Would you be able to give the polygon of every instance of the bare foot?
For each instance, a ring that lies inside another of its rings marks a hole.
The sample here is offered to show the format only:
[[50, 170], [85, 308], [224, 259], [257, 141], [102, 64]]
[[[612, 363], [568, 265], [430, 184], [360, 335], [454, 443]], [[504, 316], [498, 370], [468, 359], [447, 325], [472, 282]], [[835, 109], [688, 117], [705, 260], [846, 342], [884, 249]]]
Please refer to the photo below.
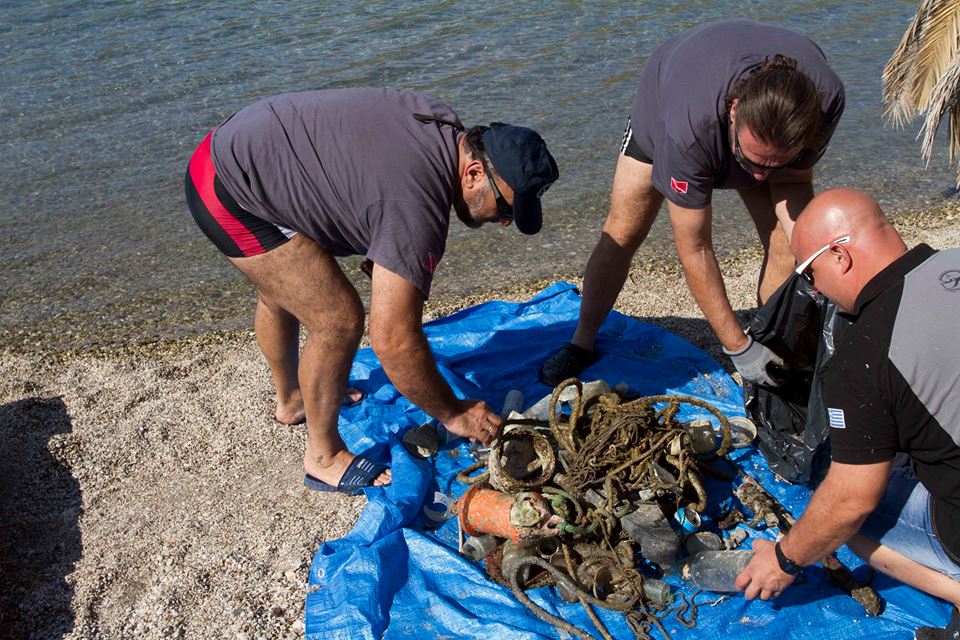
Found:
[[303, 401], [299, 391], [296, 391], [287, 401], [281, 402], [278, 398], [275, 414], [275, 419], [282, 424], [289, 425], [298, 425], [306, 422], [306, 415]]
[[[302, 398], [298, 391], [288, 402], [282, 403], [278, 400], [277, 407], [275, 413], [275, 419], [282, 424], [289, 425], [298, 425], [306, 423], [306, 416]], [[361, 390], [354, 388], [348, 388], [342, 400], [343, 406], [351, 406], [355, 405], [363, 400], [366, 394]]]
[[[334, 487], [338, 486], [339, 482], [356, 455], [346, 450], [342, 450], [329, 461], [320, 455], [312, 461], [306, 454], [304, 458], [304, 469], [306, 473]], [[391, 471], [388, 467], [374, 480], [373, 485], [378, 486], [389, 484], [391, 480]]]

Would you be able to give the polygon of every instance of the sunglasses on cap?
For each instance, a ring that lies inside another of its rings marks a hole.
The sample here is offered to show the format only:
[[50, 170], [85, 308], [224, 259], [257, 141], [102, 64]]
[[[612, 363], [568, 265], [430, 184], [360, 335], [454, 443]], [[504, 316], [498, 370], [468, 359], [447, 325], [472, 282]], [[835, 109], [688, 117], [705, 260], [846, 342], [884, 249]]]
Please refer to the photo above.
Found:
[[830, 242], [821, 247], [795, 268], [795, 272], [802, 277], [809, 283], [813, 284], [813, 278], [807, 271], [814, 260], [828, 250], [834, 245], [846, 244], [851, 241], [851, 235], [845, 235]]

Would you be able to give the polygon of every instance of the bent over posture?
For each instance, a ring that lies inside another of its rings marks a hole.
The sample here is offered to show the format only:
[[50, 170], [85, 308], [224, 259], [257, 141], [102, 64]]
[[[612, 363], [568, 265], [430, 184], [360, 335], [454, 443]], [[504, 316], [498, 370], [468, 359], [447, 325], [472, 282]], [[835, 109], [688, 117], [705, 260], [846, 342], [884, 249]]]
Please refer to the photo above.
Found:
[[767, 348], [748, 339], [728, 300], [712, 243], [712, 190], [736, 189], [752, 218], [765, 253], [757, 294], [762, 304], [782, 283], [794, 265], [788, 242], [794, 219], [812, 197], [812, 169], [824, 152], [844, 109], [844, 88], [817, 45], [794, 31], [745, 20], [709, 23], [680, 33], [661, 44], [646, 62], [631, 110], [613, 181], [610, 210], [585, 270], [580, 318], [572, 339], [544, 363], [540, 378], [550, 386], [578, 373], [596, 359], [595, 337], [623, 287], [634, 255], [647, 235], [666, 197], [678, 252], [689, 288], [724, 349], [744, 378], [770, 384], [765, 366], [775, 358]]
[[[464, 130], [455, 112], [445, 103], [423, 94], [388, 89], [360, 88], [283, 94], [248, 106], [212, 129], [191, 158], [186, 177], [186, 195], [193, 217], [207, 236], [254, 285], [258, 294], [255, 318], [256, 340], [271, 370], [277, 393], [276, 419], [289, 425], [306, 420], [305, 483], [312, 488], [354, 493], [364, 486], [389, 482], [389, 469], [348, 451], [336, 428], [352, 360], [364, 330], [364, 310], [359, 296], [334, 258], [362, 254], [373, 267], [369, 331], [373, 347], [396, 389], [456, 434], [488, 443], [500, 432], [501, 420], [483, 401], [457, 398], [438, 371], [421, 326], [423, 304], [444, 251], [451, 207], [462, 222], [473, 229], [488, 222], [515, 223], [522, 233], [535, 234], [543, 223], [539, 196], [559, 177], [556, 165], [540, 136], [528, 128], [497, 124]], [[300, 324], [308, 331], [302, 351], [298, 354]]]
[[798, 218], [791, 243], [799, 264], [798, 268], [822, 294], [835, 302], [840, 312], [834, 326], [834, 354], [821, 369], [823, 398], [829, 417], [832, 460], [828, 473], [801, 517], [780, 542], [755, 541], [753, 559], [736, 581], [749, 597], [774, 598], [792, 583], [799, 568], [816, 562], [845, 542], [872, 566], [916, 588], [954, 604], [953, 618], [947, 629], [922, 627], [915, 636], [922, 640], [960, 637], [960, 484], [960, 343], [955, 336], [960, 309], [960, 248], [937, 252], [923, 244], [909, 251], [872, 198], [855, 190], [835, 189], [816, 196]]

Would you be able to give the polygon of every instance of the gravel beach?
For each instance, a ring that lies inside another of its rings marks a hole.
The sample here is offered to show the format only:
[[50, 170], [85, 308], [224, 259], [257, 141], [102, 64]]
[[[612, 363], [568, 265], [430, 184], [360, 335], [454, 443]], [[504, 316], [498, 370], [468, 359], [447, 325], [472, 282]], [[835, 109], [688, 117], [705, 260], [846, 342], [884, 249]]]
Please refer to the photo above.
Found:
[[[320, 543], [347, 534], [364, 506], [365, 498], [313, 493], [301, 485], [305, 429], [274, 422], [272, 382], [250, 331], [139, 346], [126, 345], [86, 352], [32, 346], [0, 352], [0, 638], [298, 638], [304, 636], [304, 605], [309, 562]], [[730, 367], [687, 290], [678, 266], [651, 268], [636, 262], [616, 308], [682, 335]], [[960, 204], [903, 215], [895, 220], [910, 247], [922, 241], [941, 249], [960, 245]], [[730, 299], [746, 319], [753, 310], [759, 257], [754, 250], [726, 257], [722, 264]], [[428, 318], [436, 318], [487, 299], [524, 300], [548, 283], [538, 282], [468, 298], [433, 301], [428, 307]]]

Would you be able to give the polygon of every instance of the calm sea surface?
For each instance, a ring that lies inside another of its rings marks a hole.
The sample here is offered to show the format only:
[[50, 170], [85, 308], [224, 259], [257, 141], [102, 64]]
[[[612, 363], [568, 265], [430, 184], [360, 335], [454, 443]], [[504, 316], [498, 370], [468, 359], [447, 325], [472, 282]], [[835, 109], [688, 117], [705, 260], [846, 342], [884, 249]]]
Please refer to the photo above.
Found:
[[[451, 103], [467, 125], [499, 120], [534, 127], [546, 138], [561, 168], [561, 179], [547, 194], [545, 231], [529, 239], [511, 229], [469, 230], [454, 222], [433, 295], [451, 295], [506, 287], [517, 280], [581, 272], [605, 215], [618, 144], [642, 63], [660, 40], [700, 22], [731, 17], [747, 17], [796, 29], [818, 42], [847, 86], [847, 110], [826, 156], [818, 166], [818, 187], [852, 185], [871, 191], [890, 212], [944, 202], [954, 182], [942, 143], [929, 170], [920, 164], [916, 130], [885, 130], [880, 113], [880, 73], [915, 11], [917, 2], [713, 1], [662, 2], [499, 2], [419, 1], [149, 2], [145, 1], [73, 2], [3, 2], [0, 42], [0, 333], [7, 344], [57, 341], [66, 344], [173, 337], [249, 326], [253, 294], [195, 227], [183, 201], [183, 172], [190, 153], [212, 124], [254, 100], [279, 92], [351, 86], [396, 86], [428, 92]], [[724, 251], [752, 242], [753, 228], [735, 196], [723, 193], [715, 203], [717, 245]], [[637, 259], [676, 259], [664, 214]], [[356, 273], [356, 261], [346, 261], [347, 272]]]

